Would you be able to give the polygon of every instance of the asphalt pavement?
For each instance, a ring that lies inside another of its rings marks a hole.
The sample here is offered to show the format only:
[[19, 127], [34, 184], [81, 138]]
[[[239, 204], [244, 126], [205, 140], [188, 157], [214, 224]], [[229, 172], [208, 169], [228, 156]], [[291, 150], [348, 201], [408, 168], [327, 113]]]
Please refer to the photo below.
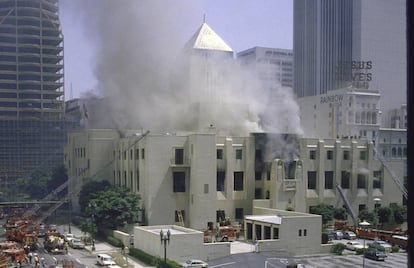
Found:
[[[105, 242], [99, 241], [95, 241], [95, 250], [92, 250], [92, 245], [87, 245], [85, 249], [91, 254], [106, 253], [115, 254], [120, 252], [120, 248], [115, 247]], [[231, 254], [249, 253], [254, 251], [254, 245], [240, 241], [231, 242]], [[156, 268], [146, 264], [135, 258], [128, 256], [128, 267], [139, 268]], [[85, 235], [81, 232], [80, 229], [75, 226], [71, 226], [71, 231], [77, 238]], [[60, 233], [68, 233], [68, 227], [61, 227]]]

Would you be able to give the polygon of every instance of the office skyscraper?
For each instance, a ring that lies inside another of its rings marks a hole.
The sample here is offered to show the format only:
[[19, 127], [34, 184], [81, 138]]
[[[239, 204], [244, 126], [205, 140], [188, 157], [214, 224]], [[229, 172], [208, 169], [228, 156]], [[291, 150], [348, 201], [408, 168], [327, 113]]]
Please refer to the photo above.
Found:
[[66, 125], [64, 116], [63, 51], [63, 38], [58, 15], [58, 0], [0, 0], [0, 149], [0, 178], [10, 183], [12, 179], [28, 175], [37, 169], [48, 170], [63, 163], [63, 148], [66, 137]]
[[383, 0], [317, 0], [313, 1], [301, 0], [294, 0], [294, 91], [298, 97], [312, 96], [326, 93], [331, 90], [351, 86], [359, 88], [379, 90], [382, 96], [381, 101], [381, 109], [386, 110], [398, 107], [406, 101], [406, 11], [404, 0], [389, 1]]

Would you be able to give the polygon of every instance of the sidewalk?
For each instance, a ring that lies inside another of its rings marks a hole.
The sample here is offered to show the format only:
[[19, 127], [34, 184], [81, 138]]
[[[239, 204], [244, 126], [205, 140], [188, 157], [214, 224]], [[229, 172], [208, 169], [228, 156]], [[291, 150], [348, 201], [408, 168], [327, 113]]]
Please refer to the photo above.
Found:
[[[111, 245], [108, 243], [99, 241], [95, 241], [95, 250], [92, 250], [92, 245], [86, 245], [85, 250], [89, 252], [91, 255], [95, 255], [101, 253], [105, 253], [109, 254], [114, 257], [116, 255], [120, 256], [120, 248], [115, 247]], [[128, 268], [155, 268], [144, 263], [129, 255], [128, 256]], [[80, 229], [75, 226], [71, 226], [71, 233], [73, 233], [76, 237], [80, 237], [84, 235], [84, 233], [82, 233]], [[65, 229], [59, 230], [62, 234], [68, 232], [68, 228], [66, 227], [60, 227]], [[123, 263], [124, 265], [117, 263], [120, 266], [127, 266], [124, 258]]]

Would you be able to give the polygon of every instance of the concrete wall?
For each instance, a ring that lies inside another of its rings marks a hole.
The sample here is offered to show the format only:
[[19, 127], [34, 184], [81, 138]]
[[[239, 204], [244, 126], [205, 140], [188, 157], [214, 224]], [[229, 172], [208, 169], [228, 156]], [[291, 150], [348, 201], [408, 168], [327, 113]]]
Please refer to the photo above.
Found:
[[169, 226], [138, 226], [134, 227], [134, 246], [139, 249], [151, 255], [161, 257], [159, 258], [164, 258], [164, 244], [161, 244], [159, 230], [161, 229], [165, 232], [171, 230], [170, 242], [166, 246], [166, 253], [167, 258], [175, 261], [178, 263], [182, 263], [189, 259], [193, 258], [205, 260], [209, 260], [230, 255], [230, 242], [224, 243], [204, 244], [203, 240], [204, 238], [203, 232], [198, 231], [174, 225]]
[[[276, 225], [279, 229], [279, 239], [257, 240], [258, 251], [277, 251], [291, 256], [317, 253], [321, 253], [321, 239], [322, 219], [320, 215], [317, 215], [279, 210], [266, 208], [254, 207], [253, 209], [254, 215], [276, 215], [282, 218], [280, 225]], [[252, 224], [267, 225], [267, 223], [256, 222]], [[245, 225], [247, 221], [245, 220]]]

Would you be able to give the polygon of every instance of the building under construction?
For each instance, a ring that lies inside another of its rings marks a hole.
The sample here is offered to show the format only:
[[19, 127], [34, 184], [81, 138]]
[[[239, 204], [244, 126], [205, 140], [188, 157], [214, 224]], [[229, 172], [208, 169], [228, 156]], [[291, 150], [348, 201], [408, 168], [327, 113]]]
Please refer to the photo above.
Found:
[[64, 118], [63, 47], [63, 38], [58, 15], [58, 0], [0, 0], [0, 149], [0, 178], [5, 182], [11, 183], [13, 179], [27, 175], [37, 169], [48, 170], [63, 162], [63, 148], [66, 138], [66, 131], [68, 124]]

